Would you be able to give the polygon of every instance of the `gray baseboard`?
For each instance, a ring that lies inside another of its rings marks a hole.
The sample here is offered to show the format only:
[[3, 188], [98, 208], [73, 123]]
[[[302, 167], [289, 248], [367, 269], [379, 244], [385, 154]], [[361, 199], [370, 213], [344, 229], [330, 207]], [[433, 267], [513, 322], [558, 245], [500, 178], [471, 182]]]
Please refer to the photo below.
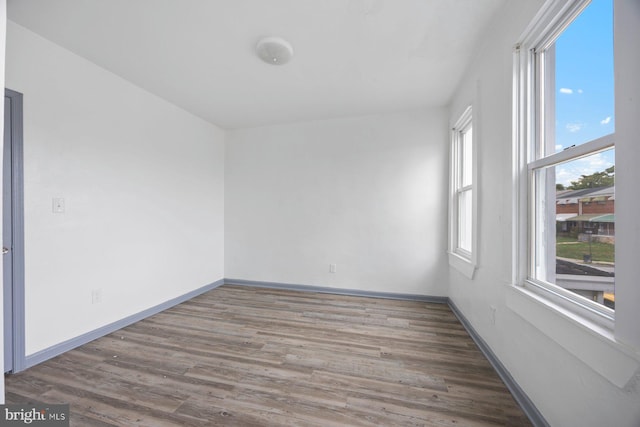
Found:
[[355, 296], [402, 300], [409, 300], [444, 304], [448, 304], [448, 297], [431, 296], [412, 294], [407, 294], [387, 292], [365, 291], [366, 290], [336, 288], [321, 286], [315, 286], [274, 282], [255, 281], [239, 279], [231, 279], [225, 278], [224, 283], [230, 285], [238, 285], [265, 288], [290, 290], [310, 292]]
[[449, 299], [448, 304], [451, 309], [473, 340], [480, 350], [488, 360], [494, 369], [505, 384], [520, 407], [535, 427], [549, 427], [549, 425], [543, 416], [538, 410], [533, 403], [511, 375], [504, 365], [500, 361], [495, 354], [484, 340], [476, 331], [471, 324], [454, 303]]
[[26, 357], [24, 369], [28, 368], [101, 337], [113, 332], [186, 301], [220, 286], [224, 283], [224, 278], [217, 281], [194, 290], [185, 294], [112, 323], [86, 333], [55, 345], [35, 353]]

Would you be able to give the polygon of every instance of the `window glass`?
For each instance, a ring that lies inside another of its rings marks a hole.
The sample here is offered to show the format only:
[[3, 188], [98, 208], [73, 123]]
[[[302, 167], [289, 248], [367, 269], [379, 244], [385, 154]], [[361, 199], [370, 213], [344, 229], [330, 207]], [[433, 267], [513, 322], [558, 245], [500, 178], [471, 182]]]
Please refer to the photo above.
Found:
[[472, 162], [472, 129], [469, 125], [461, 134], [462, 173], [462, 186], [464, 187], [472, 184], [472, 175], [473, 171]]
[[[615, 307], [615, 183], [614, 149], [612, 149], [550, 167], [538, 169], [534, 172], [535, 200], [535, 220], [534, 277], [561, 287], [611, 308]], [[547, 214], [551, 209], [556, 213], [552, 216]]]
[[472, 252], [472, 190], [467, 190], [459, 193], [459, 221], [458, 244], [459, 248], [468, 252]]
[[546, 60], [550, 69], [546, 72], [555, 74], [555, 81], [549, 83], [554, 86], [555, 108], [555, 117], [550, 118], [553, 131], [547, 138], [553, 138], [549, 153], [558, 152], [573, 146], [582, 144], [614, 132], [615, 119], [614, 112], [613, 24], [613, 11], [612, 0], [593, 0], [587, 8], [567, 27], [547, 50], [555, 54]]

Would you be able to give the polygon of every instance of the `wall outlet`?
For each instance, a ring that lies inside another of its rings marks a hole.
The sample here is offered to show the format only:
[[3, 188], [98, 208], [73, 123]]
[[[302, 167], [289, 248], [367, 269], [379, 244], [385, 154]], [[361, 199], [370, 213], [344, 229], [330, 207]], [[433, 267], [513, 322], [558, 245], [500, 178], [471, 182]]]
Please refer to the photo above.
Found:
[[65, 211], [65, 202], [64, 198], [59, 198], [57, 197], [52, 199], [52, 207], [53, 213], [64, 213]]
[[92, 304], [96, 304], [101, 303], [102, 299], [102, 290], [100, 289], [96, 289], [92, 290]]
[[337, 269], [337, 265], [335, 264], [329, 264], [329, 272], [332, 273], [336, 273]]
[[495, 326], [496, 322], [496, 313], [497, 309], [496, 307], [492, 305], [490, 308], [491, 324]]

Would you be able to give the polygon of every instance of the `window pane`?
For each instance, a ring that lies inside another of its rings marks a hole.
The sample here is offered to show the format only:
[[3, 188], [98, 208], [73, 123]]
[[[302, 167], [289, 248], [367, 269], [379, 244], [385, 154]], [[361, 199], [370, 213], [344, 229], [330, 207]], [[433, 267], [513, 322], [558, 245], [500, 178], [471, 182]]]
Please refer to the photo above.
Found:
[[[589, 6], [568, 26], [547, 51], [548, 57], [544, 60], [549, 69], [544, 72], [550, 81], [545, 82], [548, 100], [555, 100], [555, 112], [549, 109], [545, 115], [547, 123], [545, 148], [544, 152], [549, 154], [563, 150], [574, 145], [578, 145], [614, 132], [614, 74], [613, 51], [613, 9], [612, 0], [593, 0]], [[548, 107], [553, 106], [553, 101]]]
[[468, 190], [458, 193], [458, 247], [466, 251], [471, 252], [472, 250], [471, 244], [472, 236], [472, 190]]
[[472, 174], [473, 170], [472, 165], [472, 129], [470, 125], [461, 132], [461, 149], [462, 185], [464, 187], [472, 184]]
[[533, 274], [535, 278], [554, 284], [612, 308], [615, 308], [615, 186], [614, 149], [536, 171], [534, 175], [535, 195], [535, 207]]

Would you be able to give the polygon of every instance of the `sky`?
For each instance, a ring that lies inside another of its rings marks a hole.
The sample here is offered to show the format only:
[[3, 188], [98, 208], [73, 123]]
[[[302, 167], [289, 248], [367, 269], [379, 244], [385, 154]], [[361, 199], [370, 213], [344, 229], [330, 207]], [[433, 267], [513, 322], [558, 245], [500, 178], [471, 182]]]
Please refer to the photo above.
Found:
[[[582, 12], [560, 36], [556, 43], [556, 151], [560, 151], [573, 145], [578, 145], [614, 132], [615, 128], [614, 103], [613, 36], [613, 11], [612, 0], [592, 0], [591, 4]], [[567, 186], [582, 175], [586, 175], [606, 169], [614, 164], [614, 149], [609, 151], [557, 166], [556, 171], [556, 181]]]

